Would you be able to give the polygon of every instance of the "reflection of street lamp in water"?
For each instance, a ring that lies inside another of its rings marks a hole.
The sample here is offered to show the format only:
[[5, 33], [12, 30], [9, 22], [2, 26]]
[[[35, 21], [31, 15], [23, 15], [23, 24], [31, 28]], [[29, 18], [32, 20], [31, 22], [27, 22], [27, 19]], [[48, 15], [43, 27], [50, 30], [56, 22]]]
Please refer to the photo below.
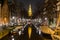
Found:
[[14, 40], [14, 36], [12, 34], [11, 38], [12, 36], [12, 40]]

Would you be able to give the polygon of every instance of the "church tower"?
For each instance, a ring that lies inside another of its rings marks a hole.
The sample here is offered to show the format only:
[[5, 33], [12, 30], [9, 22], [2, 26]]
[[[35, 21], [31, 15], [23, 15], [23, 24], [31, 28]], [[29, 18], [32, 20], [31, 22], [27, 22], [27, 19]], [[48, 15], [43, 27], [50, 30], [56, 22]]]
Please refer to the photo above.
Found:
[[32, 12], [31, 3], [29, 6], [28, 12], [28, 16], [31, 17], [32, 16]]
[[2, 23], [5, 24], [9, 22], [9, 15], [8, 4], [8, 0], [4, 0], [4, 2], [2, 8]]

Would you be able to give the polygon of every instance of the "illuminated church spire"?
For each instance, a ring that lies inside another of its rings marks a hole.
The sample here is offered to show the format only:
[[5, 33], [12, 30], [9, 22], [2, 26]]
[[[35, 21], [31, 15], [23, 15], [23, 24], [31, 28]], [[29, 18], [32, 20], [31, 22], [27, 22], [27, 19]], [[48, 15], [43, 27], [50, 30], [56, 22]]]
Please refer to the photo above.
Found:
[[28, 12], [28, 16], [32, 16], [32, 12], [31, 3], [29, 6]]

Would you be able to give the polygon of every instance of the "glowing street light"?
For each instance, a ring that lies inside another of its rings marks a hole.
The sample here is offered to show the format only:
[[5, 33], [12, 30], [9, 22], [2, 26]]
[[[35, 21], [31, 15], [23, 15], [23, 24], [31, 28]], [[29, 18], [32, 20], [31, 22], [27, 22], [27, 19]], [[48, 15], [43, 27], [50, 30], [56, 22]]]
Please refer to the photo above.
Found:
[[12, 18], [13, 19], [15, 19], [14, 15]]
[[21, 35], [21, 31], [17, 32], [20, 34], [18, 35]]
[[12, 40], [14, 40], [14, 36], [12, 34], [11, 38], [12, 36]]

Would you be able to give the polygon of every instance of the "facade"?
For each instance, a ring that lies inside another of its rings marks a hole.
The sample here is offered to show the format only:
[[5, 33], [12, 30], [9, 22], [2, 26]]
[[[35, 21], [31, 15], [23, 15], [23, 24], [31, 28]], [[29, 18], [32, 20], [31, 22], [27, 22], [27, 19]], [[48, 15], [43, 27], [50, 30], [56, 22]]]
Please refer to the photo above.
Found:
[[60, 23], [60, 0], [57, 4], [57, 17], [58, 15], [57, 22], [57, 26], [55, 27], [58, 27]]
[[0, 4], [0, 25], [1, 23], [1, 2]]
[[4, 2], [2, 8], [2, 15], [1, 13], [2, 17], [2, 24], [5, 24], [9, 22], [9, 15], [8, 4], [8, 0], [4, 0]]
[[2, 26], [1, 28], [2, 23], [1, 20], [2, 22], [1, 15], [1, 2], [0, 4], [0, 32], [2, 30]]

